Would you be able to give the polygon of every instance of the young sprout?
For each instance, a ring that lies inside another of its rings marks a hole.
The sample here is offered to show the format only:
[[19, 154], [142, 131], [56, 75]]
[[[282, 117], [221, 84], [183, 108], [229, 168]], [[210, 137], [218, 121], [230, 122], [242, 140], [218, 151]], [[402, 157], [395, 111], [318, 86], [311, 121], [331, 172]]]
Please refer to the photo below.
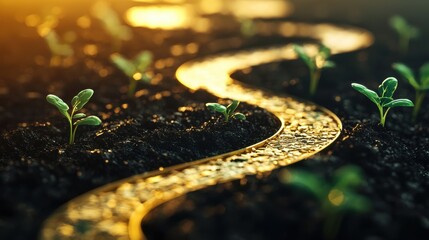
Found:
[[416, 120], [422, 104], [425, 97], [426, 92], [429, 88], [429, 62], [420, 67], [420, 78], [418, 81], [415, 76], [415, 75], [411, 69], [407, 66], [401, 63], [394, 63], [392, 66], [394, 70], [396, 70], [402, 77], [406, 79], [409, 83], [415, 90], [415, 106], [413, 110], [412, 116], [414, 121]]
[[406, 53], [408, 51], [409, 45], [410, 40], [418, 37], [419, 33], [419, 29], [409, 24], [402, 16], [396, 15], [392, 17], [391, 17], [389, 23], [390, 21], [390, 25], [395, 31], [399, 37], [399, 46], [402, 53]]
[[329, 48], [323, 45], [320, 45], [318, 51], [314, 56], [310, 56], [304, 49], [303, 47], [298, 45], [294, 45], [293, 48], [294, 51], [297, 55], [307, 66], [309, 70], [310, 76], [310, 83], [309, 92], [312, 97], [316, 92], [321, 73], [322, 69], [327, 68], [331, 68], [335, 67], [335, 63], [327, 59], [331, 56], [331, 52]]
[[313, 173], [300, 170], [283, 170], [280, 175], [280, 181], [287, 184], [298, 186], [311, 192], [320, 202], [320, 208], [324, 221], [323, 229], [325, 239], [334, 239], [340, 227], [342, 219], [345, 213], [350, 212], [362, 213], [367, 212], [370, 208], [370, 203], [367, 198], [359, 194], [356, 189], [364, 184], [364, 179], [361, 171], [358, 167], [349, 165], [350, 166], [345, 166], [335, 171], [332, 181], [327, 181], [323, 178]]
[[77, 111], [81, 110], [83, 107], [89, 100], [92, 96], [94, 92], [92, 89], [86, 89], [81, 91], [75, 96], [73, 98], [71, 102], [72, 109], [70, 114], [69, 111], [69, 106], [60, 98], [55, 95], [51, 94], [47, 95], [46, 100], [53, 105], [57, 107], [61, 114], [65, 116], [68, 120], [70, 129], [69, 140], [69, 144], [73, 144], [75, 139], [76, 129], [77, 131], [78, 126], [85, 125], [89, 125], [93, 126], [100, 125], [101, 121], [98, 117], [94, 116], [87, 116], [83, 113], [77, 113]]
[[146, 83], [150, 83], [151, 77], [146, 73], [148, 68], [152, 62], [152, 54], [148, 51], [141, 51], [135, 58], [130, 60], [117, 53], [111, 55], [111, 60], [129, 79], [128, 96], [132, 97], [136, 90], [136, 85], [138, 81], [142, 81]]
[[252, 37], [256, 34], [257, 30], [254, 20], [245, 18], [239, 20], [240, 26], [240, 31], [243, 36], [247, 38], [251, 38]]
[[57, 34], [54, 30], [50, 30], [50, 31], [46, 33], [47, 34], [43, 36], [46, 41], [49, 48], [54, 58], [64, 57], [68, 57], [73, 56], [74, 52], [70, 44], [60, 40]]
[[[26, 24], [36, 27], [38, 35], [45, 40], [52, 55], [51, 60], [51, 65], [55, 65], [53, 64], [60, 61], [62, 57], [68, 57], [73, 56], [74, 52], [70, 44], [75, 39], [64, 37], [60, 38], [57, 33], [54, 29], [58, 26], [61, 10], [57, 8], [52, 8], [49, 13], [41, 16], [33, 15], [33, 21], [30, 21]], [[67, 36], [70, 36], [71, 31]]]
[[241, 120], [245, 120], [246, 118], [244, 114], [237, 112], [235, 112], [240, 102], [236, 100], [233, 100], [232, 103], [227, 106], [226, 107], [220, 104], [216, 103], [206, 103], [206, 107], [210, 110], [217, 112], [222, 113], [225, 118], [225, 122], [227, 122], [230, 120], [228, 119], [235, 118]]
[[384, 127], [385, 125], [386, 117], [390, 109], [396, 107], [413, 107], [414, 105], [412, 101], [408, 99], [393, 99], [393, 95], [396, 90], [398, 83], [397, 79], [393, 77], [387, 77], [378, 88], [378, 93], [369, 89], [364, 86], [360, 84], [354, 83], [351, 85], [353, 88], [367, 97], [374, 103], [375, 103], [379, 111], [380, 117], [380, 124]]
[[115, 50], [119, 50], [121, 46], [122, 41], [126, 41], [132, 39], [132, 33], [131, 29], [127, 26], [122, 24], [119, 16], [108, 4], [103, 1], [99, 1], [94, 4], [92, 11], [93, 15], [100, 20], [103, 24], [104, 28], [111, 36], [114, 39], [113, 44]]

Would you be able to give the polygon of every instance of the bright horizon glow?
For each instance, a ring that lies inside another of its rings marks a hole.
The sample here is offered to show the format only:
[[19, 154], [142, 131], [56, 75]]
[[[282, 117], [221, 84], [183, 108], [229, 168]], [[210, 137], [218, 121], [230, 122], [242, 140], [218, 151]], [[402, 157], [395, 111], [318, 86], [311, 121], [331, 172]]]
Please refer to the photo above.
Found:
[[135, 27], [146, 27], [156, 29], [156, 28], [165, 29], [173, 29], [188, 28], [191, 24], [191, 19], [193, 18], [193, 14], [188, 7], [184, 6], [173, 6], [168, 5], [164, 6], [137, 7], [130, 8], [126, 13], [126, 19], [129, 24]]

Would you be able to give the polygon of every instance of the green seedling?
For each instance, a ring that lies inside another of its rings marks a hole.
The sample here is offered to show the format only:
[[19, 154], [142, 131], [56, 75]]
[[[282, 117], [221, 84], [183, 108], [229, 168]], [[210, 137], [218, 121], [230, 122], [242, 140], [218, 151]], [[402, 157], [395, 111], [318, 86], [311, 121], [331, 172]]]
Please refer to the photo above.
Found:
[[318, 51], [314, 56], [310, 56], [304, 49], [303, 47], [298, 45], [294, 45], [293, 48], [294, 51], [297, 55], [307, 66], [309, 70], [310, 77], [310, 81], [309, 92], [312, 97], [317, 89], [322, 69], [327, 68], [331, 68], [335, 67], [335, 63], [327, 59], [331, 56], [331, 52], [329, 48], [323, 45], [320, 45]]
[[50, 30], [45, 36], [43, 36], [50, 50], [53, 57], [58, 57], [56, 58], [63, 57], [68, 57], [73, 56], [74, 52], [70, 44], [60, 40], [57, 34], [54, 30]]
[[[69, 57], [73, 56], [74, 52], [72, 47], [70, 43], [74, 41], [74, 39], [69, 37], [63, 36], [61, 39], [55, 30], [58, 25], [61, 10], [56, 8], [52, 8], [48, 13], [41, 16], [37, 15], [33, 15], [33, 20], [26, 24], [30, 26], [36, 27], [38, 33], [46, 42], [51, 53], [51, 65], [52, 65], [63, 57]], [[73, 32], [68, 32], [68, 36], [75, 34]]]
[[241, 120], [245, 120], [246, 118], [247, 117], [243, 114], [235, 111], [237, 108], [240, 102], [236, 100], [233, 100], [232, 103], [227, 106], [226, 107], [220, 104], [216, 103], [206, 103], [206, 106], [209, 110], [221, 113], [224, 117], [225, 118], [225, 122], [227, 122], [230, 120], [228, 119], [235, 118]]
[[399, 47], [402, 53], [406, 53], [408, 51], [409, 45], [410, 40], [413, 39], [417, 38], [419, 35], [419, 30], [418, 28], [411, 25], [401, 16], [397, 15], [396, 15], [392, 17], [391, 17], [389, 22], [391, 27], [393, 28], [398, 35], [399, 39]]
[[380, 124], [384, 127], [385, 125], [386, 117], [390, 109], [396, 107], [413, 107], [414, 105], [412, 101], [408, 99], [393, 99], [393, 95], [397, 88], [398, 82], [396, 78], [392, 77], [387, 77], [378, 88], [378, 93], [372, 90], [371, 90], [360, 84], [354, 83], [353, 82], [351, 86], [356, 90], [364, 95], [368, 98], [374, 103], [375, 103], [379, 111], [380, 117]]
[[420, 67], [420, 78], [421, 79], [417, 80], [414, 73], [409, 67], [404, 64], [400, 63], [394, 63], [392, 66], [394, 70], [396, 70], [402, 77], [406, 79], [411, 86], [415, 89], [415, 106], [413, 110], [412, 116], [414, 121], [416, 120], [422, 104], [426, 94], [426, 91], [429, 90], [429, 62]]
[[365, 184], [361, 170], [357, 166], [350, 166], [345, 166], [335, 171], [332, 180], [328, 181], [321, 177], [313, 173], [301, 170], [284, 170], [280, 175], [280, 181], [286, 184], [291, 184], [295, 186], [300, 187], [308, 191], [318, 199], [323, 219], [323, 229], [325, 239], [334, 239], [340, 227], [343, 216], [348, 212], [364, 213], [370, 209], [370, 203], [367, 198], [359, 194], [356, 190], [361, 186]]
[[61, 114], [65, 116], [68, 120], [70, 129], [69, 140], [69, 144], [73, 144], [75, 139], [76, 129], [77, 131], [78, 126], [87, 125], [96, 126], [101, 124], [101, 120], [95, 116], [87, 116], [83, 113], [77, 113], [77, 111], [81, 110], [85, 104], [89, 101], [92, 96], [94, 92], [92, 89], [86, 89], [81, 91], [75, 96], [73, 98], [71, 102], [72, 109], [70, 114], [69, 111], [69, 107], [62, 99], [55, 95], [51, 94], [47, 95], [46, 100], [53, 105], [57, 107]]
[[111, 55], [111, 60], [129, 79], [128, 96], [133, 97], [136, 89], [137, 82], [142, 81], [146, 83], [150, 83], [151, 77], [147, 73], [148, 68], [151, 64], [153, 59], [152, 54], [148, 51], [143, 51], [138, 54], [135, 58], [130, 60], [117, 53]]
[[98, 1], [93, 5], [92, 10], [93, 16], [100, 20], [102, 22], [103, 26], [106, 31], [113, 39], [113, 48], [116, 50], [120, 50], [122, 43], [122, 41], [126, 41], [132, 39], [132, 33], [131, 28], [121, 23], [120, 17], [118, 15], [108, 4], [103, 1]]
[[243, 36], [247, 38], [250, 38], [254, 36], [257, 32], [257, 28], [253, 19], [250, 19], [244, 18], [239, 20], [240, 26], [240, 31]]

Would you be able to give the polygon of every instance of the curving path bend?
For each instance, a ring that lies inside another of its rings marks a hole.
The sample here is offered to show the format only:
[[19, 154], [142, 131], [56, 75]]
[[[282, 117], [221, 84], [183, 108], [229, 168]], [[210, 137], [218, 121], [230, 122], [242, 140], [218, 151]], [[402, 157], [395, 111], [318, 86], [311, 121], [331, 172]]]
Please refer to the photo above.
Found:
[[[221, 98], [231, 98], [257, 105], [271, 111], [279, 117], [283, 124], [278, 133], [262, 142], [234, 152], [132, 177], [101, 187], [74, 199], [56, 211], [45, 223], [40, 235], [42, 239], [146, 239], [140, 227], [141, 221], [150, 210], [163, 203], [186, 193], [219, 183], [242, 178], [247, 175], [261, 174], [294, 163], [317, 153], [336, 140], [342, 129], [341, 121], [330, 111], [314, 104], [287, 96], [276, 95], [238, 83], [229, 77], [233, 71], [256, 65], [287, 59], [296, 59], [290, 44], [283, 46], [243, 51], [213, 56], [188, 62], [181, 66], [177, 72], [177, 77], [180, 82], [191, 89], [203, 88]], [[311, 37], [331, 48], [333, 54], [348, 52], [368, 47], [372, 44], [372, 35], [363, 29], [342, 27], [328, 24], [315, 24], [284, 22], [276, 23], [260, 22], [256, 24], [260, 34], [280, 34], [287, 37]], [[309, 51], [314, 51], [317, 46], [313, 44], [305, 44]]]

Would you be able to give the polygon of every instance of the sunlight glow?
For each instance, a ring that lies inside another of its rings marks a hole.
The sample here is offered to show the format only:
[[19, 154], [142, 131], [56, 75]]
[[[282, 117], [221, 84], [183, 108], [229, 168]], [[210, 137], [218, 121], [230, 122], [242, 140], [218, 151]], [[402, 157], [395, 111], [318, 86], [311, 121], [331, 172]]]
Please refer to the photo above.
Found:
[[139, 27], [157, 28], [164, 29], [175, 29], [186, 28], [190, 26], [193, 15], [192, 11], [186, 6], [177, 6], [168, 5], [164, 6], [137, 7], [130, 8], [126, 13], [126, 19], [132, 26]]
[[238, 17], [243, 18], [267, 18], [280, 17], [284, 17], [291, 14], [293, 10], [292, 4], [286, 1], [276, 0], [233, 0], [228, 3], [228, 10], [233, 14]]

